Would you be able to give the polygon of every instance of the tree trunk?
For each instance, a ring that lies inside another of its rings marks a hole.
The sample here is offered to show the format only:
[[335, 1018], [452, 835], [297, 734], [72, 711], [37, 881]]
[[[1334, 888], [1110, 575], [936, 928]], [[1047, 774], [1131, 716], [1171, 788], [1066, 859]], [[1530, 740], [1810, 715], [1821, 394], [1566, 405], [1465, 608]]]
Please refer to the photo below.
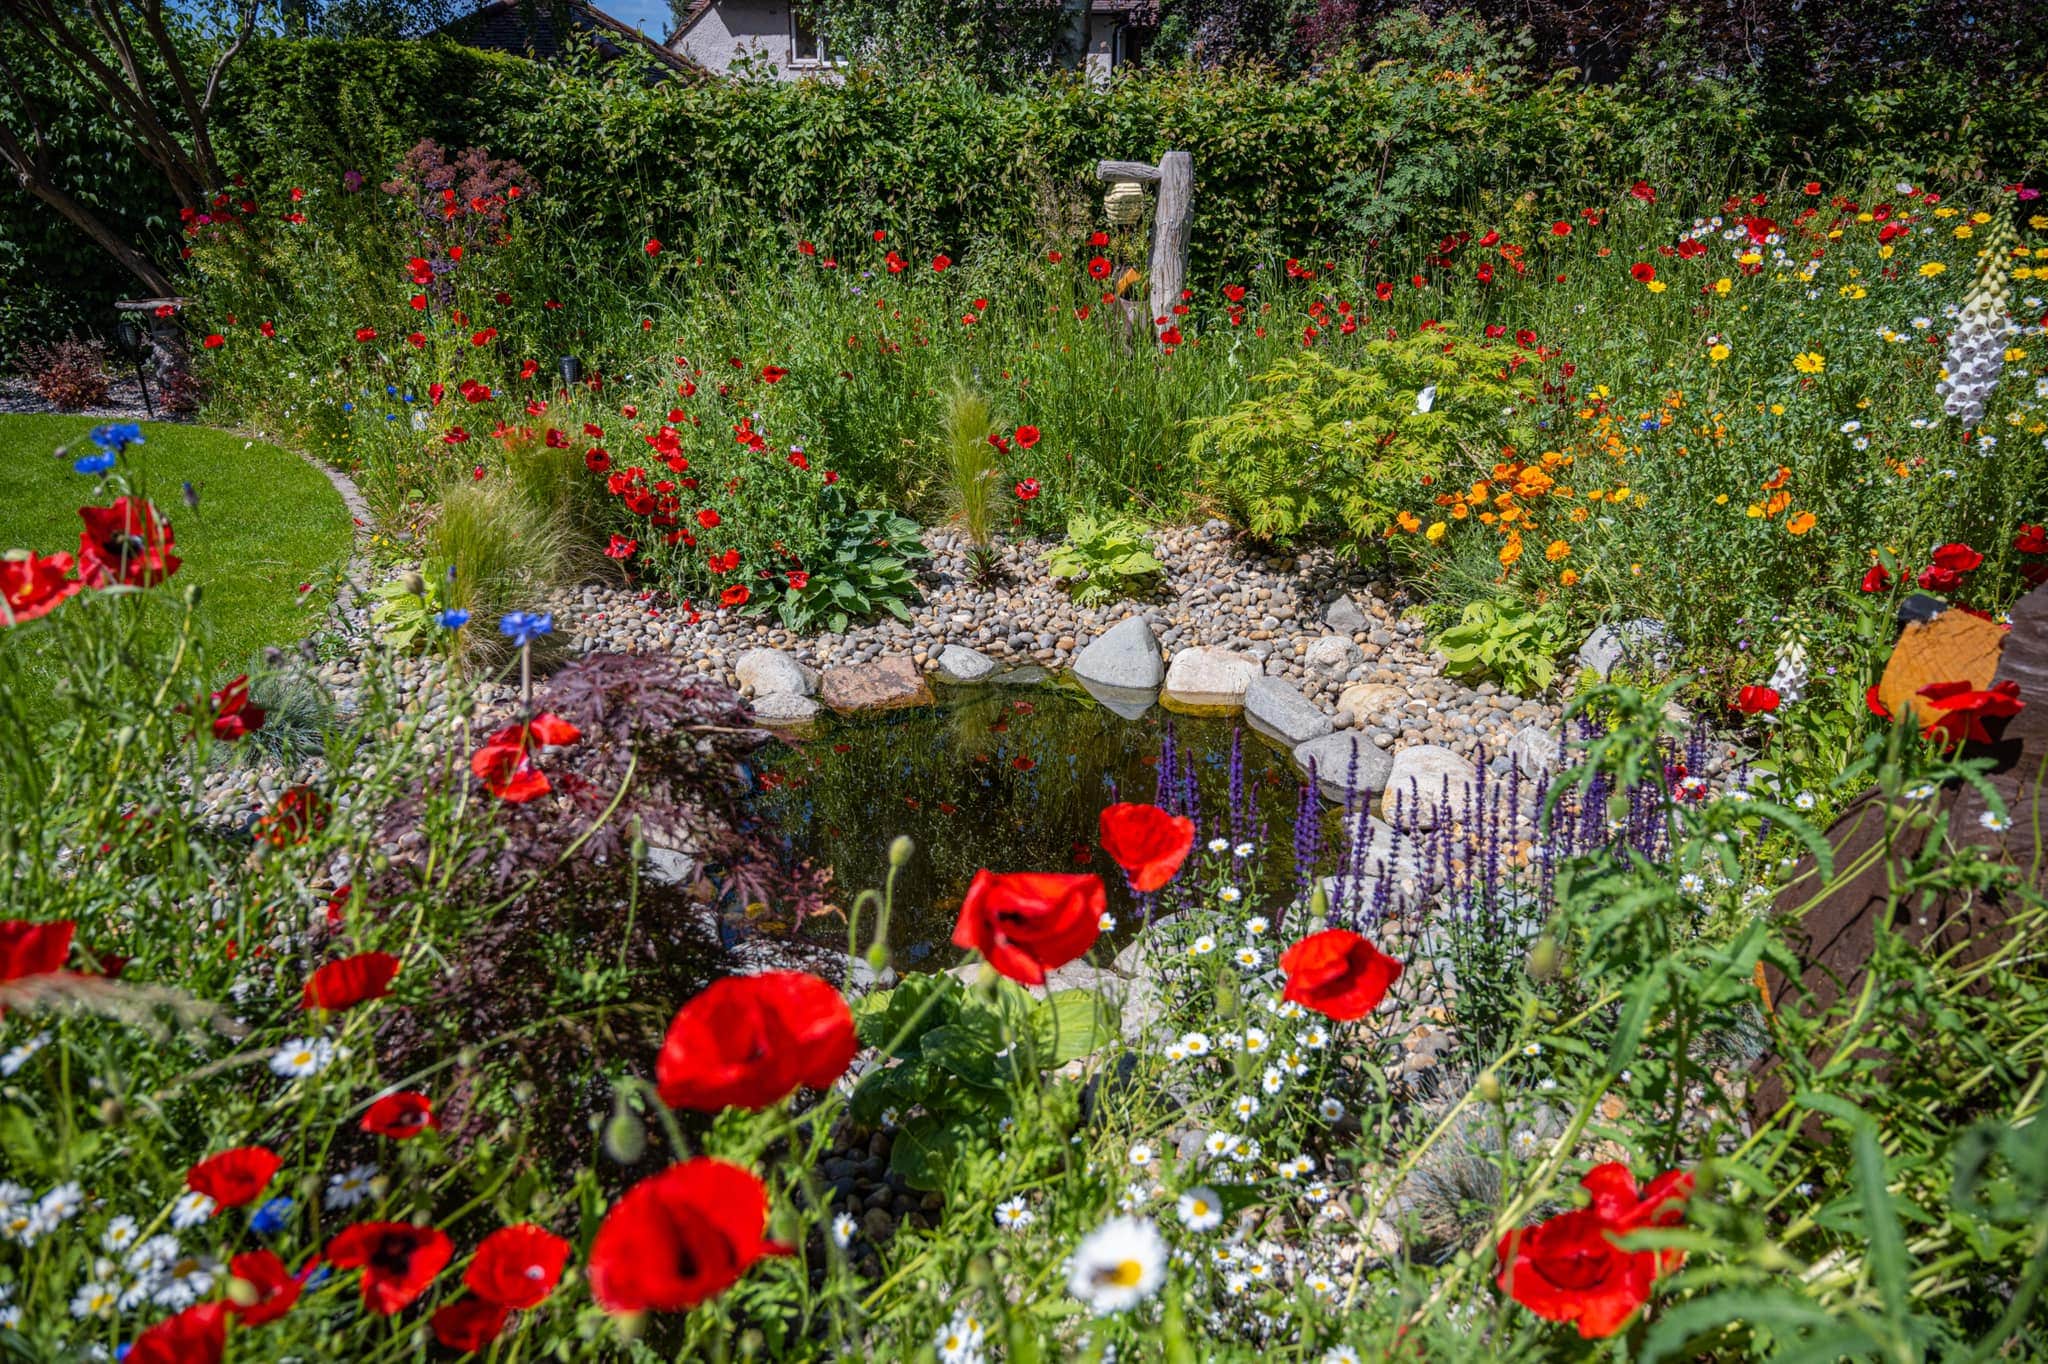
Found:
[[1155, 337], [1173, 322], [1173, 307], [1180, 303], [1185, 280], [1192, 225], [1192, 198], [1193, 174], [1191, 154], [1183, 151], [1168, 151], [1161, 157], [1153, 233], [1153, 247], [1150, 272], [1152, 319]]
[[177, 292], [169, 275], [90, 210], [34, 172], [18, 154], [20, 149], [6, 129], [0, 127], [0, 159], [9, 165], [21, 187], [48, 205], [83, 232], [144, 284], [151, 295], [170, 296]]

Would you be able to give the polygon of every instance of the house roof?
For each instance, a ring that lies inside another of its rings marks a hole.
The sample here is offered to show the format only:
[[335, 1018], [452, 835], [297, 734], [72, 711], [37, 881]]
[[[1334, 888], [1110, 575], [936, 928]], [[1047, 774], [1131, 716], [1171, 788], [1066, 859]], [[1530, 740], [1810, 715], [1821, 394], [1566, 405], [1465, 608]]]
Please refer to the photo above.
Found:
[[[1091, 14], [1121, 16], [1129, 22], [1141, 26], [1154, 26], [1157, 22], [1158, 0], [1089, 0], [1088, 9]], [[719, 0], [690, 0], [675, 30], [662, 41], [671, 46], [707, 12], [717, 4]]]
[[561, 55], [565, 36], [560, 20], [567, 19], [566, 28], [591, 35], [601, 55], [611, 59], [633, 55], [659, 67], [667, 74], [699, 78], [709, 74], [701, 65], [668, 48], [584, 0], [493, 0], [435, 31], [468, 46], [548, 59]]

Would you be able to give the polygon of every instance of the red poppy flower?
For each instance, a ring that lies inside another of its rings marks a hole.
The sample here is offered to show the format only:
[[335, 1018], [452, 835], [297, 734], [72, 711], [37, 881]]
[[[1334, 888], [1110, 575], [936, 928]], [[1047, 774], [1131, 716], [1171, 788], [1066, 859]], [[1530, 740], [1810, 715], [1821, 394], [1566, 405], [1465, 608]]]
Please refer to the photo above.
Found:
[[953, 262], [950, 257], [944, 254], [939, 254], [932, 260], [932, 269], [936, 272], [941, 273], [950, 268]]
[[1934, 551], [1930, 565], [1922, 571], [1917, 580], [1923, 589], [1947, 593], [1954, 591], [1961, 586], [1962, 576], [1980, 567], [1983, 562], [1983, 556], [1964, 543], [1949, 543], [1941, 546]]
[[205, 349], [217, 349], [224, 345], [224, 336], [218, 333], [210, 333], [204, 337], [202, 344]]
[[1867, 709], [1873, 716], [1890, 721], [1893, 717], [1891, 710], [1880, 698], [1878, 685], [1873, 684], [1866, 689], [1865, 703]]
[[29, 551], [25, 556], [0, 558], [0, 625], [12, 625], [39, 618], [84, 588], [85, 582], [71, 575], [75, 560], [67, 552], [41, 558]]
[[408, 1140], [431, 1128], [437, 1129], [440, 1125], [428, 1096], [417, 1092], [398, 1092], [381, 1097], [371, 1104], [360, 1123], [361, 1131], [395, 1140]]
[[764, 1239], [768, 1216], [768, 1193], [758, 1177], [737, 1166], [711, 1158], [694, 1158], [634, 1185], [610, 1210], [591, 1244], [589, 1271], [592, 1295], [607, 1312], [686, 1311], [726, 1291], [755, 1263], [764, 1257], [791, 1253], [790, 1248]]
[[296, 1302], [314, 1266], [310, 1263], [300, 1275], [292, 1275], [282, 1259], [268, 1248], [236, 1255], [229, 1264], [231, 1276], [247, 1285], [252, 1297], [245, 1305], [231, 1296], [228, 1301], [228, 1309], [244, 1327], [260, 1325], [281, 1318]]
[[225, 1302], [210, 1302], [188, 1308], [140, 1333], [123, 1357], [125, 1364], [218, 1364], [224, 1354], [228, 1307]]
[[1097, 255], [1088, 262], [1087, 271], [1092, 278], [1099, 280], [1107, 278], [1111, 271], [1112, 267], [1108, 259]]
[[606, 556], [618, 560], [624, 560], [632, 557], [638, 550], [637, 540], [616, 534], [612, 534], [605, 552]]
[[303, 986], [301, 1008], [308, 1009], [342, 1010], [389, 994], [391, 982], [400, 970], [400, 960], [388, 952], [368, 952], [326, 963], [314, 972]]
[[1028, 502], [1038, 497], [1040, 493], [1039, 481], [1034, 478], [1026, 478], [1016, 483], [1014, 491], [1018, 500]]
[[1861, 581], [1860, 587], [1863, 592], [1869, 594], [1881, 593], [1888, 590], [1891, 584], [1891, 575], [1882, 564], [1877, 564], [1867, 570]]
[[1278, 961], [1288, 980], [1282, 996], [1339, 1022], [1362, 1018], [1378, 1006], [1403, 969], [1400, 963], [1378, 951], [1367, 939], [1349, 930], [1329, 929], [1309, 935], [1291, 945]]
[[[1029, 756], [1020, 754], [1011, 760], [1011, 765], [1015, 771], [1028, 772], [1034, 770], [1037, 764], [1035, 760]], [[1007, 725], [999, 724], [993, 727], [1000, 730], [1007, 730]]]
[[1630, 187], [1629, 193], [1634, 197], [1645, 203], [1654, 203], [1656, 199], [1656, 192], [1646, 181], [1638, 180]]
[[2013, 542], [2013, 548], [2022, 554], [2035, 555], [2048, 554], [2048, 525], [2022, 523]]
[[526, 725], [510, 725], [492, 734], [471, 758], [471, 771], [495, 795], [510, 803], [527, 803], [552, 789], [548, 778], [534, 763], [532, 749], [537, 745], [564, 746], [580, 740], [580, 730], [554, 713], [542, 712]]
[[155, 586], [176, 572], [182, 562], [174, 553], [173, 529], [149, 502], [124, 495], [105, 507], [81, 507], [78, 512], [84, 523], [77, 561], [79, 576], [92, 587], [102, 587], [111, 582], [134, 586]]
[[440, 1229], [396, 1222], [364, 1222], [347, 1227], [328, 1242], [324, 1257], [336, 1270], [363, 1269], [362, 1294], [366, 1309], [388, 1317], [420, 1297], [453, 1256], [453, 1244]]
[[1553, 236], [1562, 237], [1570, 235], [1573, 229], [1570, 223], [1559, 219], [1551, 224], [1550, 231]]
[[75, 923], [69, 920], [34, 922], [18, 920], [0, 920], [0, 984], [61, 970], [68, 957], [75, 930]]
[[696, 513], [696, 519], [701, 527], [708, 529], [716, 528], [721, 522], [721, 514], [714, 509], [706, 508]]
[[1105, 807], [1099, 815], [1099, 838], [1101, 846], [1128, 875], [1134, 891], [1149, 892], [1164, 886], [1178, 873], [1192, 847], [1196, 833], [1192, 819], [1173, 815], [1153, 804], [1121, 803]]
[[1681, 1222], [1693, 1182], [1691, 1174], [1676, 1171], [1660, 1176], [1639, 1198], [1633, 1176], [1618, 1162], [1597, 1167], [1581, 1180], [1594, 1199], [1591, 1206], [1557, 1215], [1534, 1227], [1511, 1230], [1497, 1245], [1499, 1287], [1544, 1320], [1572, 1322], [1584, 1339], [1612, 1336], [1648, 1299], [1655, 1277], [1682, 1262], [1683, 1252], [1628, 1252], [1616, 1245], [1616, 1237], [1644, 1228], [1673, 1226]]
[[802, 592], [807, 588], [809, 579], [808, 572], [801, 570], [793, 570], [788, 573], [787, 578], [788, 585], [791, 590]]
[[287, 788], [281, 795], [272, 810], [259, 820], [256, 827], [257, 838], [273, 847], [283, 847], [305, 842], [327, 824], [328, 806], [326, 800], [310, 786], [301, 784]]
[[808, 256], [815, 256], [816, 252], [815, 244], [807, 240], [799, 241], [797, 249], [801, 255]]
[[843, 1074], [858, 1047], [854, 1021], [843, 996], [827, 982], [806, 973], [779, 971], [720, 979], [687, 1002], [672, 1020], [657, 1062], [657, 1085], [663, 1101], [672, 1107], [713, 1112], [730, 1106], [757, 1111], [780, 1102], [799, 1087], [824, 1090]]
[[267, 713], [264, 708], [250, 704], [248, 697], [248, 678], [246, 674], [236, 677], [223, 688], [209, 695], [216, 712], [210, 726], [216, 739], [234, 741], [261, 728], [265, 722]]
[[657, 239], [650, 238], [646, 242], [643, 249], [650, 258], [658, 255], [662, 249], [662, 243]]
[[746, 604], [751, 596], [750, 588], [743, 584], [735, 584], [724, 589], [720, 597], [721, 607], [732, 608]]
[[1013, 434], [1014, 443], [1021, 449], [1029, 449], [1035, 446], [1041, 438], [1041, 432], [1035, 425], [1018, 425]]
[[1814, 181], [1810, 181], [1805, 183], [1802, 187], [1803, 192], [1807, 195], [1812, 196], [1817, 196], [1823, 191], [1820, 182]]
[[1778, 692], [1766, 686], [1747, 685], [1739, 690], [1736, 700], [1736, 708], [1746, 714], [1769, 713], [1777, 710], [1781, 699]]
[[431, 1316], [430, 1325], [436, 1340], [447, 1349], [463, 1352], [475, 1352], [487, 1348], [501, 1333], [509, 1315], [507, 1309], [477, 1297], [467, 1297], [440, 1307]]
[[244, 1205], [257, 1197], [282, 1165], [281, 1157], [263, 1146], [253, 1145], [226, 1150], [197, 1163], [188, 1170], [186, 1184], [189, 1189], [211, 1198], [217, 1209]]
[[2018, 714], [2027, 704], [2020, 699], [2018, 683], [2008, 680], [1986, 690], [1973, 689], [1967, 681], [1950, 681], [1931, 684], [1919, 690], [1918, 695], [1933, 709], [1941, 712], [1939, 718], [1923, 726], [1923, 735], [1949, 745], [1960, 744], [1968, 740], [1990, 744], [1994, 740], [1983, 724], [1987, 718], [2009, 718]]
[[1043, 984], [1047, 973], [1084, 955], [1096, 943], [1107, 896], [1102, 879], [1095, 874], [999, 873], [978, 869], [960, 910], [952, 940], [954, 945], [979, 952], [998, 973], [1029, 986]]
[[463, 1276], [465, 1284], [481, 1299], [505, 1309], [530, 1309], [542, 1303], [558, 1284], [571, 1252], [570, 1242], [535, 1225], [523, 1223], [499, 1229], [484, 1238]]
[[768, 365], [762, 368], [760, 375], [763, 381], [771, 385], [778, 383], [787, 375], [788, 371], [780, 366]]

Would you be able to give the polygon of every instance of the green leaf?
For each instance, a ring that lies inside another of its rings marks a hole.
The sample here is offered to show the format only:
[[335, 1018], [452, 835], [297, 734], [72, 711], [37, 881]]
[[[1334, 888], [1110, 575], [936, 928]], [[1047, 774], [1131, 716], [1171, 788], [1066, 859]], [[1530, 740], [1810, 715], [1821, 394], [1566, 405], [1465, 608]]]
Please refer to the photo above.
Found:
[[1861, 1203], [1871, 1271], [1893, 1325], [1902, 1327], [1910, 1314], [1907, 1280], [1907, 1254], [1903, 1231], [1888, 1190], [1889, 1174], [1874, 1122], [1860, 1114], [1852, 1135], [1855, 1179]]
[[1053, 1067], [1090, 1055], [1114, 1041], [1120, 1034], [1117, 1008], [1110, 1000], [1086, 988], [1055, 991], [1033, 1008], [1030, 1023], [1038, 1043], [1041, 1065]]

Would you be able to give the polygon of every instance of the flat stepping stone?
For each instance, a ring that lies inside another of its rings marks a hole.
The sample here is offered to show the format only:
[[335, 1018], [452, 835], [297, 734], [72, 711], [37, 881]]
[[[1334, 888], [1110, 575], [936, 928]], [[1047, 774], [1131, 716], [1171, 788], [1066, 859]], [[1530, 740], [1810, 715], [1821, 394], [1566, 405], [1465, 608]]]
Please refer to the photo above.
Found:
[[949, 681], [966, 684], [979, 682], [990, 678], [1001, 666], [996, 660], [974, 649], [956, 644], [948, 644], [938, 655], [938, 669], [940, 676]]
[[1356, 795], [1364, 799], [1384, 789], [1393, 765], [1393, 758], [1358, 731], [1339, 731], [1297, 745], [1291, 754], [1295, 763], [1306, 775], [1313, 761], [1320, 794], [1327, 800], [1340, 804], [1345, 801], [1350, 783], [1355, 782]]
[[1177, 651], [1166, 673], [1163, 697], [1168, 702], [1185, 706], [1236, 709], [1243, 707], [1246, 693], [1253, 680], [1261, 675], [1261, 666], [1255, 658], [1212, 646], [1196, 646]]
[[805, 724], [815, 719], [821, 710], [820, 704], [812, 698], [784, 692], [774, 692], [754, 698], [751, 709], [755, 719], [768, 726], [781, 727]]
[[1164, 678], [1165, 670], [1157, 641], [1148, 622], [1142, 617], [1132, 616], [1112, 627], [1083, 648], [1074, 662], [1073, 673], [1082, 682], [1141, 691], [1158, 689]]
[[831, 667], [824, 671], [819, 694], [826, 705], [842, 713], [879, 711], [897, 708], [933, 704], [933, 694], [921, 671], [909, 657], [891, 656], [863, 663]]
[[1296, 687], [1281, 679], [1260, 675], [1249, 684], [1244, 697], [1245, 718], [1252, 729], [1284, 743], [1291, 748], [1331, 733], [1334, 727], [1332, 721], [1302, 695]]

